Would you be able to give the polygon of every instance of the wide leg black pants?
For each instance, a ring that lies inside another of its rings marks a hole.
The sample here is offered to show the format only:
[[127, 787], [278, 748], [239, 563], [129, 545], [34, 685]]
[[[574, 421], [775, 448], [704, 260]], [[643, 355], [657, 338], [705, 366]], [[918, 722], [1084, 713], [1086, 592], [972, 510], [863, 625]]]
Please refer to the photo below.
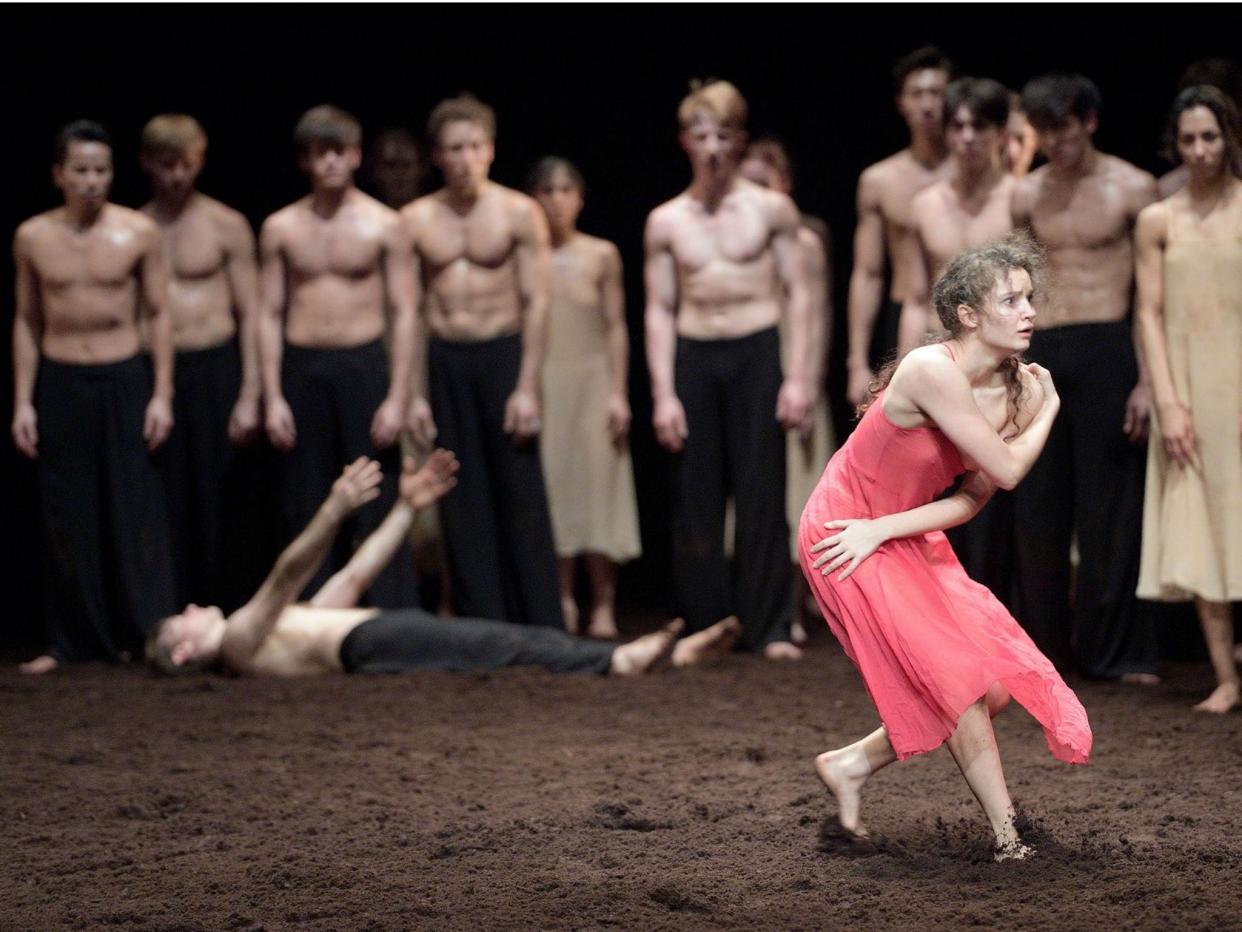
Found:
[[[788, 548], [789, 532], [785, 511], [786, 441], [775, 415], [782, 379], [778, 330], [773, 328], [740, 338], [711, 340], [678, 338], [675, 361], [675, 386], [687, 417], [688, 437], [676, 463], [674, 483], [674, 557], [679, 609], [690, 631], [698, 631], [734, 613], [742, 624], [741, 645], [753, 650], [789, 638], [791, 567]], [[731, 494], [735, 500], [736, 524], [733, 568], [725, 558], [723, 537], [726, 498]]]
[[553, 538], [538, 442], [515, 445], [503, 428], [505, 405], [517, 382], [521, 359], [521, 336], [512, 335], [479, 342], [429, 340], [428, 354], [430, 394], [441, 446], [454, 452], [461, 463], [457, 487], [441, 501], [440, 506], [454, 602], [457, 614], [564, 628]]
[[[1128, 672], [1153, 672], [1157, 658], [1153, 614], [1142, 608], [1135, 595], [1139, 564], [1146, 455], [1145, 445], [1131, 444], [1122, 430], [1127, 399], [1137, 380], [1137, 366], [1128, 322], [1073, 325], [1037, 331], [1027, 356], [1050, 370], [1061, 399], [1061, 409], [1038, 462], [1015, 491], [1016, 547], [1020, 601], [1017, 616], [1032, 638], [1056, 662], [1064, 666], [1072, 659], [1084, 675], [1113, 678]], [[1071, 589], [1070, 545], [1076, 530], [1080, 560]]]
[[163, 488], [143, 438], [144, 413], [152, 392], [152, 372], [148, 358], [139, 356], [116, 363], [97, 365], [66, 364], [44, 359], [39, 364], [35, 396], [39, 433], [39, 480], [44, 603], [49, 650], [58, 660], [120, 660], [123, 652], [140, 657], [146, 634], [156, 621], [175, 610]]
[[[395, 501], [401, 466], [400, 446], [377, 451], [370, 439], [371, 420], [389, 390], [389, 364], [380, 339], [356, 347], [315, 349], [285, 345], [282, 370], [282, 390], [295, 418], [296, 446], [283, 458], [282, 493], [286, 541], [301, 531], [312, 518], [346, 465], [363, 455], [379, 461], [383, 472], [380, 497], [362, 508], [341, 530], [327, 559], [304, 590], [303, 597], [315, 592], [330, 576], [345, 565], [358, 546], [382, 522]], [[419, 604], [412, 546], [404, 540], [394, 557], [376, 579], [364, 597], [369, 604], [385, 608]]]

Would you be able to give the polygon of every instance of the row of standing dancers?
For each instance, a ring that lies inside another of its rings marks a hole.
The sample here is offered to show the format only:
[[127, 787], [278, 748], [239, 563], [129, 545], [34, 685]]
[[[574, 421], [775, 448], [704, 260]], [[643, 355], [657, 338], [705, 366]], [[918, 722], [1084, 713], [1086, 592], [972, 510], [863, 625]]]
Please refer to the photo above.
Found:
[[[1008, 854], [1020, 853], [985, 715], [1013, 693], [1044, 723], [1057, 756], [1085, 761], [1091, 743], [1084, 713], [1056, 673], [987, 588], [971, 581], [939, 534], [990, 507], [955, 544], [973, 576], [1020, 603], [1025, 626], [1060, 660], [1072, 647], [1086, 673], [1150, 676], [1155, 641], [1133, 613], [1139, 539], [1128, 468], [1154, 391], [1160, 441], [1150, 451], [1143, 595], [1197, 598], [1220, 685], [1203, 707], [1221, 711], [1238, 703], [1227, 602], [1239, 596], [1238, 304], [1226, 283], [1238, 267], [1237, 114], [1224, 94], [1196, 85], [1177, 98], [1169, 137], [1185, 164], [1184, 189], [1158, 204], [1154, 179], [1091, 145], [1101, 102], [1084, 78], [1052, 75], [1029, 83], [1021, 100], [1049, 164], [1021, 177], [1024, 146], [1004, 160], [1011, 96], [990, 80], [958, 79], [940, 54], [924, 48], [897, 65], [895, 98], [912, 131], [912, 146], [863, 173], [850, 304], [850, 396], [874, 391], [868, 357], [888, 251], [903, 350], [931, 336], [937, 344], [909, 352], [811, 494], [795, 540], [820, 607], [865, 678], [886, 729], [818, 763], [848, 829], [857, 830], [857, 788], [878, 765], [949, 741]], [[185, 527], [176, 584], [150, 452], [182, 436], [181, 476], [164, 467], [170, 495], [206, 513], [220, 496], [222, 437], [241, 442], [263, 427], [282, 456], [282, 509], [287, 529], [312, 524], [344, 461], [371, 455], [383, 465], [380, 501], [397, 501], [400, 433], [453, 450], [463, 463], [457, 487], [440, 502], [453, 603], [458, 613], [559, 628], [575, 625], [563, 564], [559, 579], [537, 438], [562, 401], [561, 425], [587, 429], [597, 465], [578, 465], [579, 439], [544, 437], [545, 464], [566, 464], [582, 505], [554, 514], [561, 554], [598, 553], [592, 575], [609, 606], [614, 562], [637, 551], [631, 479], [623, 442], [629, 420], [619, 256], [614, 246], [576, 232], [584, 185], [572, 165], [545, 160], [532, 178], [533, 200], [488, 181], [496, 125], [489, 108], [466, 96], [441, 103], [428, 124], [446, 187], [395, 212], [352, 186], [361, 159], [358, 123], [332, 107], [314, 108], [301, 119], [294, 138], [312, 193], [264, 222], [257, 269], [244, 219], [193, 189], [207, 140], [189, 117], [156, 117], [144, 133], [143, 158], [157, 197], [139, 213], [107, 203], [111, 147], [97, 126], [73, 123], [60, 137], [53, 171], [66, 203], [18, 229], [14, 440], [40, 462], [51, 652], [26, 668], [128, 651], [215, 554], [184, 555], [205, 535]], [[812, 483], [827, 440], [821, 390], [828, 319], [825, 239], [788, 199], [791, 176], [778, 148], [757, 145], [745, 160], [746, 103], [731, 84], [712, 81], [684, 99], [677, 118], [694, 177], [686, 192], [652, 212], [646, 230], [647, 346], [657, 437], [675, 456], [674, 528], [679, 602], [693, 632], [736, 612], [742, 644], [774, 658], [793, 658], [788, 506], [808, 501], [786, 467], [801, 458]], [[382, 504], [358, 512], [305, 591], [336, 578], [385, 519]], [[412, 561], [401, 545], [366, 593], [378, 607], [416, 604]], [[1048, 292], [1031, 304], [1040, 260], [1021, 240], [978, 250], [1016, 225], [1031, 229], [1053, 267]], [[1135, 358], [1126, 321], [1136, 238], [1142, 356]], [[1015, 497], [1018, 535], [993, 495], [1031, 471], [1032, 498]], [[724, 562], [726, 499], [734, 500], [736, 572]], [[1070, 537], [1076, 530], [1081, 554], [1070, 621]], [[988, 579], [994, 556], [1015, 553], [1016, 573]], [[616, 627], [597, 603], [587, 630], [610, 635]], [[930, 633], [940, 621], [944, 634], [909, 650], [910, 624]], [[586, 481], [603, 474], [619, 482], [604, 495]], [[568, 335], [562, 364], [550, 364], [558, 333]], [[846, 579], [821, 575], [821, 549]], [[954, 495], [926, 502], [961, 473]], [[1020, 368], [1020, 352], [1050, 363]]]

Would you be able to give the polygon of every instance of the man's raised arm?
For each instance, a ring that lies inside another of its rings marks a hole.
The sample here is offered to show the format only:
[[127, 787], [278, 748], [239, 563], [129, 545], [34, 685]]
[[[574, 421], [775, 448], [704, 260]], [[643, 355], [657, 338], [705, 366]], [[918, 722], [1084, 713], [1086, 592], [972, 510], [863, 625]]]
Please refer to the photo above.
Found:
[[250, 601], [230, 617], [222, 645], [222, 653], [237, 669], [244, 669], [277, 623], [281, 613], [307, 584], [326, 556], [343, 521], [361, 507], [379, 496], [382, 475], [379, 464], [363, 456], [346, 468], [308, 525], [282, 552], [270, 574]]

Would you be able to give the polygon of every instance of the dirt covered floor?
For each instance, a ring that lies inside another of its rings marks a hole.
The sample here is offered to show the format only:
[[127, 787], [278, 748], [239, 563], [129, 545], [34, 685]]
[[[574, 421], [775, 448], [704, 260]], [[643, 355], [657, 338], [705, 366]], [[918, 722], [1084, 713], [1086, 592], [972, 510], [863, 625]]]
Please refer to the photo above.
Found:
[[811, 768], [812, 753], [855, 737], [876, 722], [860, 681], [825, 631], [819, 633], [805, 663], [783, 666], [735, 655], [713, 669], [658, 673], [638, 682], [513, 670], [497, 674], [264, 681], [203, 677], [166, 682], [137, 669], [81, 668], [40, 679], [20, 677], [9, 663], [0, 674], [0, 925], [5, 928], [266, 929], [896, 928], [1217, 929], [1242, 927], [1242, 716], [1197, 716], [1188, 709], [1210, 686], [1206, 666], [1176, 665], [1154, 689], [1075, 683], [1096, 728], [1095, 763], [1074, 769], [1052, 760], [1034, 721], [1014, 707], [999, 719], [998, 732], [1012, 792], [1029, 817], [1038, 856], [1026, 863], [990, 864], [983, 819], [945, 750], [888, 769], [868, 786], [865, 814], [877, 840], [864, 847], [838, 845], [824, 825], [829, 803]]

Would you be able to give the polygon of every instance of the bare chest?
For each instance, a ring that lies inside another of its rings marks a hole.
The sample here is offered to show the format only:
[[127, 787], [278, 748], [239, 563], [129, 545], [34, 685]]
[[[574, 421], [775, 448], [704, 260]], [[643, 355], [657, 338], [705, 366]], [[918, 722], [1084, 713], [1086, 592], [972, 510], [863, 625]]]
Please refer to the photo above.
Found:
[[172, 276], [180, 280], [196, 280], [209, 278], [218, 274], [224, 269], [227, 253], [222, 240], [214, 224], [199, 212], [162, 226], [164, 257]]
[[945, 197], [938, 200], [934, 210], [927, 212], [920, 220], [918, 227], [920, 237], [936, 271], [940, 270], [960, 252], [982, 245], [1006, 234], [1012, 227], [1008, 197], [992, 193], [974, 202]]
[[481, 203], [464, 216], [447, 209], [439, 210], [418, 237], [419, 250], [422, 260], [435, 271], [461, 261], [486, 269], [499, 269], [511, 260], [516, 242], [516, 233], [506, 213], [496, 205]]
[[715, 263], [723, 262], [734, 265], [748, 265], [766, 256], [770, 250], [772, 231], [767, 219], [759, 209], [746, 204], [731, 205], [726, 203], [713, 214], [688, 214], [678, 219], [671, 232], [671, 248], [678, 265], [684, 272], [693, 273]]
[[54, 294], [76, 287], [89, 287], [101, 289], [120, 289], [132, 284], [143, 250], [142, 242], [135, 231], [122, 227], [113, 227], [81, 233], [69, 230], [58, 230], [40, 239], [32, 249], [32, 260], [46, 293]]
[[1040, 189], [1031, 211], [1031, 222], [1037, 238], [1050, 250], [1065, 248], [1098, 249], [1114, 245], [1128, 236], [1130, 224], [1125, 193], [1119, 185], [1106, 179], [1087, 178], [1074, 183], [1046, 182]]
[[377, 226], [357, 216], [350, 215], [324, 220], [313, 217], [302, 224], [285, 240], [284, 253], [291, 272], [297, 277], [306, 278], [329, 275], [345, 278], [364, 278], [374, 274], [379, 270], [383, 249], [381, 233]]

